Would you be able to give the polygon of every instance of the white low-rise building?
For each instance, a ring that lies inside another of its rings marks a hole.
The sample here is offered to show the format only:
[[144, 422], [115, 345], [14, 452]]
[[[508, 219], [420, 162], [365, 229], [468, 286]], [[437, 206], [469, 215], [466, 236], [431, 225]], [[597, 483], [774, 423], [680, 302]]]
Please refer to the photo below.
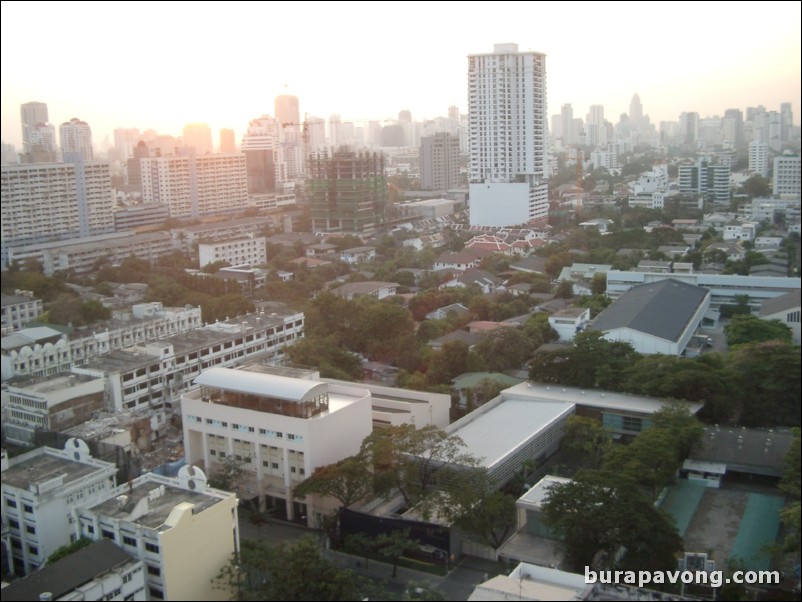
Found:
[[553, 314], [549, 315], [548, 319], [549, 325], [559, 334], [559, 341], [565, 342], [573, 340], [576, 334], [582, 330], [590, 320], [590, 308], [574, 307], [570, 307], [559, 310]]
[[200, 268], [218, 262], [224, 262], [231, 266], [248, 265], [262, 265], [267, 263], [266, 237], [245, 237], [212, 242], [201, 242], [198, 246]]
[[321, 525], [323, 516], [330, 509], [319, 506], [317, 500], [294, 501], [293, 488], [318, 468], [357, 454], [364, 438], [372, 432], [372, 414], [371, 393], [359, 385], [282, 376], [250, 367], [246, 369], [211, 368], [194, 380], [200, 387], [183, 395], [181, 402], [186, 460], [203, 468], [213, 476], [230, 457], [242, 465], [247, 475], [239, 493], [245, 499], [259, 498], [260, 504], [276, 507], [291, 520], [305, 517], [309, 525]]
[[40, 567], [55, 550], [75, 541], [72, 510], [106, 498], [116, 484], [117, 467], [112, 463], [94, 459], [85, 443], [79, 439], [69, 439], [63, 450], [42, 447], [10, 459], [8, 467], [2, 471], [2, 524], [8, 527], [8, 539], [4, 538], [15, 574], [24, 575]]
[[236, 494], [209, 488], [204, 472], [192, 466], [183, 466], [175, 479], [148, 472], [127, 484], [107, 492], [102, 501], [93, 504], [85, 503], [74, 511], [75, 535], [95, 540], [109, 539], [131, 555], [144, 563], [148, 600], [231, 600], [230, 582], [214, 580], [239, 550], [238, 501]]

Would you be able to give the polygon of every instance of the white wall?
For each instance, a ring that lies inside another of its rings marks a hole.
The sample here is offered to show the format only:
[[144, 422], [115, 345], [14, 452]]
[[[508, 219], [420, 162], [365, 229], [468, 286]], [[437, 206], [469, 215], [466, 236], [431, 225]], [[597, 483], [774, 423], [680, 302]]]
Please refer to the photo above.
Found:
[[509, 226], [524, 224], [530, 221], [530, 186], [526, 183], [472, 183], [469, 187], [470, 225]]

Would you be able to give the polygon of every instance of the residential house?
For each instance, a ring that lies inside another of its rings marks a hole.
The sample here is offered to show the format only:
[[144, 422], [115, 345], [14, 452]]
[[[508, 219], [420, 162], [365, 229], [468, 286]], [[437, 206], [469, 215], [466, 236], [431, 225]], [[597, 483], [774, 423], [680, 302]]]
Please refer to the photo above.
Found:
[[397, 289], [400, 285], [398, 283], [375, 281], [365, 281], [361, 282], [354, 282], [345, 284], [332, 290], [331, 293], [349, 300], [359, 296], [370, 296], [378, 299], [382, 299], [396, 294]]

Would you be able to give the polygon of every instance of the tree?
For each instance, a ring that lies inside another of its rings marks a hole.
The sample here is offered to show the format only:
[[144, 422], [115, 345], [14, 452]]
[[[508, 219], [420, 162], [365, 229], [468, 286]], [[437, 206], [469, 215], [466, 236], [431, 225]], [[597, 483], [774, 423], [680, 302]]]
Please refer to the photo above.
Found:
[[227, 456], [224, 460], [221, 467], [208, 479], [208, 485], [212, 488], [236, 492], [240, 485], [245, 474], [244, 463], [242, 460], [238, 460], [233, 456]]
[[507, 327], [493, 330], [484, 335], [476, 345], [474, 351], [484, 362], [487, 369], [491, 371], [502, 372], [520, 367], [530, 358], [533, 348], [531, 340], [522, 329]]
[[425, 379], [431, 384], [450, 384], [453, 378], [463, 373], [479, 371], [483, 368], [481, 360], [475, 353], [470, 350], [467, 344], [461, 341], [451, 341], [444, 344], [440, 350], [431, 354]]
[[406, 553], [415, 549], [418, 544], [417, 540], [411, 539], [409, 529], [402, 531], [393, 531], [389, 534], [385, 533], [380, 534], [375, 540], [376, 548], [378, 554], [389, 561], [393, 564], [392, 578], [397, 577], [397, 568], [399, 559]]
[[[318, 467], [313, 474], [294, 488], [294, 497], [301, 498], [314, 494], [334, 498], [340, 502], [341, 506], [337, 512], [337, 520], [341, 515], [343, 510], [372, 493], [372, 481], [373, 477], [368, 460], [364, 455], [360, 454], [343, 459], [337, 463]], [[336, 527], [340, 526], [338, 519]]]
[[799, 397], [802, 393], [799, 376], [802, 363], [798, 347], [779, 341], [768, 341], [739, 346], [728, 355], [727, 371], [731, 384], [731, 396], [739, 424], [746, 426], [800, 426], [801, 421]]
[[351, 571], [338, 568], [324, 556], [318, 543], [310, 536], [305, 536], [292, 543], [283, 543], [278, 545], [270, 555], [266, 565], [268, 579], [260, 599], [293, 601], [326, 600], [352, 600], [361, 599], [359, 586], [360, 582]]
[[555, 293], [556, 297], [564, 299], [570, 299], [574, 297], [573, 287], [573, 283], [568, 280], [562, 280], [559, 284]]
[[344, 541], [346, 549], [363, 556], [365, 563], [365, 568], [367, 569], [369, 565], [369, 559], [372, 553], [374, 553], [376, 549], [377, 543], [375, 538], [362, 532], [347, 534]]
[[671, 432], [665, 429], [651, 427], [645, 430], [638, 435], [629, 446], [617, 445], [609, 448], [605, 456], [603, 467], [605, 471], [625, 476], [649, 488], [652, 495], [652, 499], [656, 499], [662, 489], [674, 481], [676, 473], [682, 463]]
[[460, 529], [479, 538], [480, 541], [496, 550], [501, 546], [516, 526], [515, 498], [495, 489], [488, 479], [487, 472], [481, 467], [467, 470], [454, 470], [449, 472], [449, 477], [445, 479], [444, 496], [445, 501], [439, 511], [451, 520]]
[[768, 180], [759, 174], [755, 174], [744, 183], [744, 189], [747, 194], [753, 198], [770, 196], [771, 190]]
[[292, 361], [298, 365], [314, 366], [318, 368], [322, 377], [349, 380], [354, 380], [362, 377], [362, 367], [360, 359], [354, 354], [345, 349], [338, 343], [335, 334], [327, 337], [315, 336], [307, 336], [284, 350]]
[[618, 474], [594, 471], [578, 473], [574, 481], [550, 487], [543, 509], [545, 522], [561, 538], [569, 566], [579, 571], [584, 566], [599, 568], [617, 568], [615, 558], [622, 547], [626, 548], [627, 554], [618, 566], [632, 570], [670, 570], [676, 567], [675, 553], [682, 549], [682, 540], [668, 515], [653, 506], [651, 501], [643, 495], [632, 481]]
[[724, 327], [729, 346], [775, 340], [791, 343], [791, 331], [787, 326], [778, 320], [764, 320], [750, 314], [734, 315], [731, 322]]
[[579, 456], [584, 467], [596, 469], [600, 467], [603, 459], [604, 453], [611, 443], [612, 437], [597, 420], [582, 416], [572, 415], [567, 419], [563, 438], [560, 445], [561, 449]]
[[414, 425], [405, 424], [376, 430], [364, 439], [360, 453], [372, 459], [377, 489], [384, 492], [396, 487], [402, 495], [406, 504], [410, 508], [422, 500], [431, 490], [434, 483], [435, 473], [445, 468], [453, 466], [475, 466], [478, 460], [464, 451], [465, 443], [457, 436], [448, 434], [436, 427], [430, 425], [417, 430]]
[[687, 404], [676, 402], [665, 405], [651, 416], [652, 428], [665, 430], [671, 435], [680, 461], [686, 459], [697, 445], [701, 443], [704, 436], [704, 428], [702, 424], [689, 410]]

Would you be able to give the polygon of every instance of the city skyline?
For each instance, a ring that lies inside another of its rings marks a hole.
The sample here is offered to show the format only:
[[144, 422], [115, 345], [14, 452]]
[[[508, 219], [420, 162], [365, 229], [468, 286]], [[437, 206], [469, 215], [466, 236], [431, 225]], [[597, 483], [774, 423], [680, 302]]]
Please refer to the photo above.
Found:
[[[466, 78], [469, 54], [491, 53], [496, 43], [517, 43], [522, 51], [543, 52], [547, 57], [548, 115], [558, 114], [563, 104], [571, 103], [575, 116], [584, 118], [591, 105], [604, 105], [606, 118], [614, 124], [637, 92], [652, 123], [677, 120], [682, 111], [698, 112], [701, 117], [723, 115], [726, 109], [761, 105], [777, 111], [781, 102], [791, 102], [797, 125], [800, 112], [800, 2], [738, 4], [726, 12], [713, 3], [660, 2], [648, 3], [573, 3], [569, 13], [563, 3], [495, 3], [492, 11], [474, 12], [483, 5], [467, 3], [458, 14], [453, 4], [388, 2], [376, 4], [296, 2], [272, 5], [259, 15], [250, 4], [201, 4], [185, 15], [183, 5], [118, 2], [109, 4], [2, 2], [2, 140], [22, 149], [20, 105], [32, 101], [47, 103], [55, 127], [75, 117], [91, 125], [95, 148], [101, 149], [116, 127], [135, 127], [177, 136], [188, 123], [208, 123], [217, 141], [220, 128], [232, 128], [239, 143], [250, 119], [274, 112], [274, 98], [285, 93], [299, 97], [300, 113], [326, 118], [335, 113], [351, 121], [396, 119], [400, 110], [410, 110], [414, 121], [446, 115], [451, 104], [467, 114]], [[773, 27], [764, 33], [754, 26], [757, 9]], [[32, 28], [22, 25], [35, 17], [35, 42], [27, 42]], [[97, 32], [98, 23], [107, 24], [111, 31]], [[68, 46], [60, 41], [71, 31]], [[112, 25], [125, 22], [124, 32]]]

